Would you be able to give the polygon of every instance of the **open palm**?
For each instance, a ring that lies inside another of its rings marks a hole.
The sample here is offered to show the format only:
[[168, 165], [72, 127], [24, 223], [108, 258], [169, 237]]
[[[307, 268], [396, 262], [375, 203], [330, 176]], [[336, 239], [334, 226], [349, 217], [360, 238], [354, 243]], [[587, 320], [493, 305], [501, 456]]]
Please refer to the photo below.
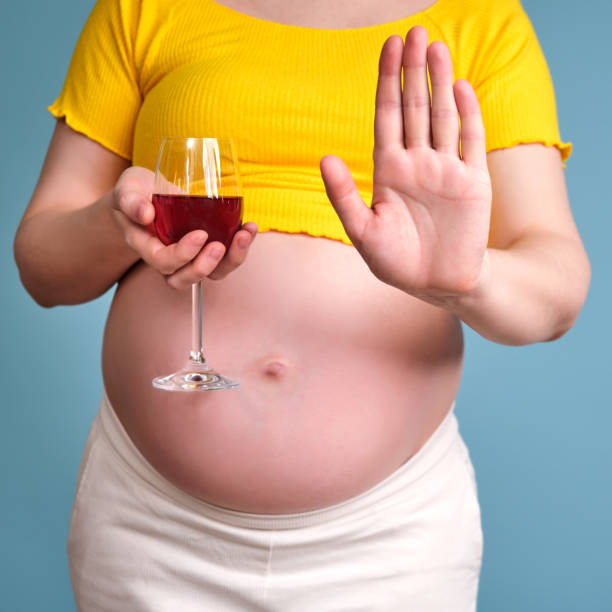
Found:
[[[483, 124], [476, 95], [468, 81], [453, 82], [452, 65], [447, 47], [441, 41], [427, 45], [427, 33], [423, 27], [415, 27], [407, 35], [405, 47], [400, 37], [394, 36], [387, 40], [381, 52], [376, 104], [373, 192], [372, 207], [367, 207], [360, 198], [350, 172], [339, 158], [328, 156], [321, 161], [321, 171], [328, 195], [342, 222], [349, 237], [375, 275], [383, 281], [434, 303], [445, 296], [461, 295], [476, 286], [485, 263], [491, 204], [491, 184], [487, 167]], [[431, 102], [427, 78], [428, 65], [431, 82]], [[401, 85], [401, 71], [405, 74], [403, 92]]]

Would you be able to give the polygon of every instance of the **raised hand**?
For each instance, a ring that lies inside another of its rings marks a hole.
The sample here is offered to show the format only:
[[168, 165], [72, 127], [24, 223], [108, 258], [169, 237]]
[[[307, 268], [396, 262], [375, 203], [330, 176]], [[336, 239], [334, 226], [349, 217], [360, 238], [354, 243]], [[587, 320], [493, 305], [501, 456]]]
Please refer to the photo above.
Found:
[[[445, 299], [463, 295], [476, 288], [487, 265], [487, 250], [492, 193], [486, 158], [484, 128], [476, 95], [468, 81], [453, 82], [453, 71], [449, 51], [444, 43], [437, 41], [428, 46], [427, 33], [423, 27], [415, 27], [407, 34], [405, 46], [399, 35], [388, 38], [381, 52], [376, 100], [373, 192], [372, 207], [367, 207], [361, 199], [349, 170], [338, 157], [327, 156], [321, 160], [321, 172], [329, 198], [341, 220], [349, 237], [374, 274], [383, 281], [434, 304], [443, 304]], [[427, 79], [428, 65], [431, 83], [431, 101]], [[401, 83], [402, 69], [404, 76], [403, 91]]]
[[118, 221], [123, 230], [126, 242], [144, 261], [163, 275], [168, 285], [176, 289], [187, 289], [193, 284], [205, 278], [219, 279], [224, 277], [236, 268], [244, 261], [257, 232], [257, 226], [253, 223], [246, 223], [235, 235], [226, 254], [224, 245], [219, 242], [206, 243], [207, 233], [201, 230], [191, 232], [182, 237], [179, 242], [165, 246], [150, 229], [155, 213], [151, 200], [154, 184], [154, 173], [147, 169], [139, 167], [132, 167], [124, 171], [116, 184], [113, 194], [113, 203]]

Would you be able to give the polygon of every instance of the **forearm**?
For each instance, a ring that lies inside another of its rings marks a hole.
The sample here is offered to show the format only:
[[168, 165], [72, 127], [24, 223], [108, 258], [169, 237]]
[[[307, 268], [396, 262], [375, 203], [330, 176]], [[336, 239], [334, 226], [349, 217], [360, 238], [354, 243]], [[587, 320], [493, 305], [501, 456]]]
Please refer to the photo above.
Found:
[[46, 307], [82, 303], [98, 297], [116, 282], [140, 257], [126, 245], [123, 235], [115, 219], [110, 200], [113, 196], [109, 193], [89, 206], [76, 209], [46, 209], [25, 218], [18, 229], [14, 246], [15, 257], [23, 285], [38, 304]]
[[569, 330], [574, 323], [585, 300], [590, 279], [590, 269], [587, 257], [580, 242], [552, 234], [540, 233], [525, 236], [506, 249], [488, 249], [481, 281], [476, 289], [468, 295], [450, 301], [446, 307], [482, 336], [501, 344], [518, 345], [554, 340]]

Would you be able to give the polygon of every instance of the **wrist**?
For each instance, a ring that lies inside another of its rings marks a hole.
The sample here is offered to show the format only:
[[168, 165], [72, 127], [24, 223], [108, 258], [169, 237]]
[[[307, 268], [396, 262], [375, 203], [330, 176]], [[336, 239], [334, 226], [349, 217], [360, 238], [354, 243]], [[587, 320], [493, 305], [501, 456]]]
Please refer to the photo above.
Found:
[[491, 249], [487, 248], [484, 253], [481, 266], [478, 277], [468, 289], [453, 296], [449, 301], [447, 309], [460, 318], [464, 318], [469, 313], [477, 312], [487, 300], [487, 296], [490, 295], [493, 281], [491, 255]]
[[479, 305], [483, 303], [489, 293], [492, 281], [490, 250], [486, 249], [483, 255], [481, 265], [476, 278], [467, 285], [458, 290], [453, 291], [431, 290], [420, 292], [405, 290], [408, 293], [428, 303], [446, 310], [460, 318], [467, 313], [478, 309]]

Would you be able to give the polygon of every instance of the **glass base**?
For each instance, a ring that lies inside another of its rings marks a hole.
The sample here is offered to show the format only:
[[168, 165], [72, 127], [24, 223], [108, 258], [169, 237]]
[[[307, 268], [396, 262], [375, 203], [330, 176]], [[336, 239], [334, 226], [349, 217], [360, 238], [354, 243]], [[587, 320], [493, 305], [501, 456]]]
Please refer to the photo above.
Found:
[[188, 362], [183, 369], [175, 373], [166, 376], [153, 378], [152, 384], [156, 388], [168, 391], [181, 391], [185, 392], [196, 391], [206, 391], [232, 389], [238, 387], [240, 383], [236, 381], [223, 376], [213, 370], [205, 363]]

